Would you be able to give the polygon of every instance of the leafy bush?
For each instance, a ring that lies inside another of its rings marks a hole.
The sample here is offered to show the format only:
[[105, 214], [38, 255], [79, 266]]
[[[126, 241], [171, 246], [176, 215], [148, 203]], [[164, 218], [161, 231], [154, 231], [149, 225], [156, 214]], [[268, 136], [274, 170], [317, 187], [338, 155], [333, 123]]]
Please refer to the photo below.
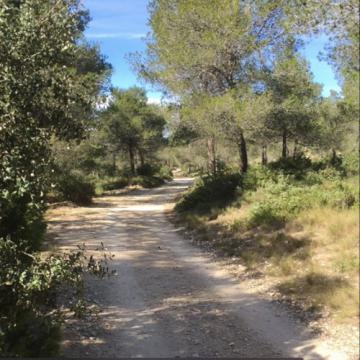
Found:
[[358, 174], [359, 164], [359, 159], [357, 154], [348, 154], [343, 158], [339, 156], [323, 159], [319, 161], [313, 161], [302, 154], [295, 157], [283, 158], [271, 163], [268, 165], [269, 169], [289, 175], [293, 176], [297, 180], [302, 180], [307, 176], [309, 172], [321, 173], [321, 177], [343, 177]]
[[136, 172], [139, 176], [151, 176], [155, 174], [158, 170], [158, 167], [154, 166], [150, 164], [144, 164], [137, 167]]
[[70, 172], [61, 175], [57, 181], [57, 190], [63, 200], [68, 200], [80, 205], [87, 205], [92, 202], [92, 198], [95, 194], [95, 189], [94, 184], [88, 181], [81, 173], [77, 172]]
[[141, 186], [145, 188], [152, 188], [157, 187], [163, 184], [164, 184], [164, 180], [162, 178], [154, 176], [139, 176], [131, 178], [129, 183], [132, 185], [137, 185]]
[[296, 175], [294, 176], [300, 177], [309, 169], [311, 169], [312, 163], [311, 159], [305, 156], [305, 155], [301, 153], [295, 157], [282, 158], [269, 164], [269, 168], [275, 170], [280, 170], [287, 174]]
[[343, 167], [345, 171], [348, 176], [354, 175], [358, 175], [359, 173], [359, 163], [360, 165], [359, 153], [357, 152], [352, 152], [354, 153], [349, 153], [343, 156]]
[[173, 174], [171, 169], [167, 166], [163, 166], [158, 170], [157, 174], [159, 177], [165, 180], [169, 180], [169, 181], [173, 179]]
[[277, 178], [277, 172], [264, 166], [258, 165], [250, 167], [244, 176], [243, 181], [243, 186], [244, 190], [248, 190], [253, 191], [260, 187], [264, 187], [267, 182], [271, 181], [276, 182]]
[[310, 185], [321, 184], [325, 181], [328, 180], [330, 181], [341, 180], [343, 174], [336, 169], [331, 167], [325, 167], [325, 168], [315, 171], [311, 171], [307, 172], [303, 179], [304, 184]]
[[44, 258], [35, 252], [31, 254], [26, 251], [28, 247], [24, 242], [18, 244], [8, 238], [0, 240], [0, 241], [1, 260], [0, 265], [0, 354], [7, 356], [16, 355], [25, 357], [38, 356], [53, 356], [57, 353], [60, 327], [62, 320], [62, 314], [56, 296], [61, 288], [64, 295], [64, 285], [69, 285], [69, 299], [64, 299], [64, 305], [69, 306], [75, 312], [77, 303], [82, 302], [83, 277], [85, 273], [90, 273], [100, 277], [110, 274], [107, 267], [105, 256], [103, 260], [94, 260], [93, 256], [87, 257], [84, 247], [75, 252], [66, 254], [51, 255]]
[[37, 204], [31, 202], [30, 194], [26, 193], [21, 195], [12, 193], [12, 196], [6, 197], [0, 196], [0, 239], [9, 236], [11, 240], [16, 241], [14, 242], [23, 241], [30, 245], [32, 250], [38, 250], [40, 247], [46, 227], [42, 214], [43, 208], [43, 204]]
[[156, 177], [161, 178], [165, 180], [172, 180], [173, 177], [172, 172], [170, 168], [166, 166], [161, 166], [148, 164], [144, 164], [144, 165], [138, 167], [137, 170], [137, 174], [138, 176], [149, 177]]
[[128, 178], [120, 177], [122, 178], [118, 178], [110, 180], [102, 184], [103, 190], [112, 190], [121, 189], [125, 187], [129, 184], [129, 180]]
[[117, 177], [110, 177], [98, 179], [94, 179], [94, 183], [96, 183], [96, 190], [97, 194], [101, 194], [105, 191], [121, 189], [127, 186], [132, 185], [137, 185], [141, 186], [145, 188], [152, 188], [160, 186], [164, 184], [164, 180], [170, 180], [172, 179], [170, 170], [166, 168], [160, 168], [158, 175], [146, 176], [144, 175], [132, 177], [121, 176]]
[[277, 176], [276, 181], [272, 180], [262, 183], [258, 190], [262, 195], [260, 200], [256, 201], [249, 200], [252, 204], [248, 221], [249, 226], [256, 226], [264, 224], [277, 226], [282, 224], [291, 219], [302, 210], [318, 206], [325, 206], [339, 208], [349, 208], [358, 202], [357, 192], [343, 181], [336, 172], [325, 170], [323, 173], [309, 173], [304, 181], [296, 181], [290, 176], [286, 176], [281, 174]]
[[241, 183], [242, 177], [238, 172], [234, 174], [228, 174], [214, 177], [208, 176], [201, 178], [191, 190], [186, 194], [183, 197], [176, 205], [176, 210], [180, 212], [188, 211], [192, 210], [201, 213], [209, 212], [213, 207], [225, 207], [230, 201], [234, 199], [236, 191]]

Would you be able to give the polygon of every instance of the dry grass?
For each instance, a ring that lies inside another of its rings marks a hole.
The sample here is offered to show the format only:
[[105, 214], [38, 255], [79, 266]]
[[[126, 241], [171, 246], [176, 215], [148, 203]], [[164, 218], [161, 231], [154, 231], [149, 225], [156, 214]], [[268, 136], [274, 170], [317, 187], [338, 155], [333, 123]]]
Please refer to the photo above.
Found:
[[309, 296], [315, 305], [326, 307], [338, 321], [356, 320], [359, 314], [359, 216], [358, 209], [345, 209], [341, 210], [328, 208], [315, 208], [301, 214], [295, 221], [303, 226], [303, 231], [311, 236], [311, 255], [308, 266], [308, 270], [303, 271], [305, 282], [298, 279], [293, 279], [293, 285], [303, 284], [297, 293]]
[[356, 322], [359, 314], [359, 222], [358, 209], [313, 208], [302, 212], [292, 221], [288, 222], [284, 228], [278, 229], [271, 229], [260, 226], [250, 229], [245, 225], [250, 206], [245, 202], [240, 208], [232, 207], [226, 209], [214, 220], [187, 214], [185, 221], [190, 228], [197, 229], [200, 241], [208, 241], [223, 255], [240, 257], [249, 270], [262, 271], [269, 280], [273, 279], [278, 284], [278, 290], [284, 295], [292, 299], [306, 309], [316, 309], [330, 314], [332, 318], [338, 322]]

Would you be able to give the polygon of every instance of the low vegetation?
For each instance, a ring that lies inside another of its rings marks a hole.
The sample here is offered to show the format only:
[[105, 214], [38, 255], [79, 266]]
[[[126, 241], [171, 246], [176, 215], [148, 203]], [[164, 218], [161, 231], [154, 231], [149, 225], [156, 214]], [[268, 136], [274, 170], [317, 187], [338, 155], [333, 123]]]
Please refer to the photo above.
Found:
[[172, 172], [167, 168], [162, 167], [150, 174], [133, 176], [127, 176], [119, 174], [118, 176], [109, 176], [109, 175], [101, 177], [85, 174], [81, 171], [76, 170], [66, 173], [62, 172], [54, 183], [54, 186], [52, 190], [48, 195], [48, 201], [52, 203], [64, 201], [69, 201], [82, 206], [90, 205], [94, 196], [99, 196], [109, 191], [119, 190], [128, 187], [137, 186], [143, 188], [153, 188], [163, 185], [167, 181], [172, 180]]
[[[302, 156], [296, 159], [271, 163], [267, 166], [253, 166], [232, 191], [232, 197], [228, 198], [229, 188], [222, 186], [230, 175], [224, 175], [213, 181], [201, 180], [177, 204], [178, 219], [197, 232], [199, 239], [208, 243], [222, 255], [240, 258], [250, 272], [262, 272], [264, 276], [273, 281], [274, 285], [281, 294], [291, 298], [304, 308], [330, 313], [333, 318], [341, 322], [357, 321], [359, 306], [359, 267], [358, 240], [359, 222], [358, 211], [359, 201], [358, 184], [359, 178], [356, 168], [349, 164], [354, 162], [338, 160], [338, 164], [334, 166], [330, 161], [314, 162]], [[228, 200], [219, 204], [218, 199]], [[207, 194], [203, 198], [197, 194]]]

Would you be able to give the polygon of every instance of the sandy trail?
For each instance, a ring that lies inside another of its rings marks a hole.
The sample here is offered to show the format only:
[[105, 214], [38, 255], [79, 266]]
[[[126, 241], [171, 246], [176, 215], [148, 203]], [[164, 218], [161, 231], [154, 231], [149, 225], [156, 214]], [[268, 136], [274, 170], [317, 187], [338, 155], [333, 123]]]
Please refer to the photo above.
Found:
[[115, 256], [110, 268], [116, 269], [118, 274], [106, 280], [89, 279], [87, 286], [88, 296], [102, 308], [96, 323], [92, 325], [85, 321], [70, 323], [66, 326], [63, 344], [63, 354], [67, 357], [253, 357], [278, 357], [282, 356], [303, 357], [307, 359], [346, 359], [344, 355], [330, 350], [328, 345], [313, 337], [280, 306], [261, 298], [221, 268], [211, 258], [182, 238], [181, 234], [166, 218], [163, 211], [170, 206], [175, 195], [183, 191], [191, 184], [191, 179], [181, 178], [157, 189], [136, 191], [118, 196], [100, 197], [92, 207], [67, 209], [65, 213], [55, 212], [50, 221], [50, 231], [55, 235], [61, 248], [71, 248], [84, 242], [90, 248], [96, 247], [102, 242]]

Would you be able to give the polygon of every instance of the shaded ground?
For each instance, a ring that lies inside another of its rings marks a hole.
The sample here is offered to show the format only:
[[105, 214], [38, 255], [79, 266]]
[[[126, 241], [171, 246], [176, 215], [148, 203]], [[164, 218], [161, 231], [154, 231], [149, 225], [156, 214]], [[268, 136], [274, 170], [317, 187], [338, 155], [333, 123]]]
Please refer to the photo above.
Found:
[[341, 353], [329, 349], [328, 345], [316, 339], [281, 307], [262, 298], [211, 260], [211, 258], [184, 240], [179, 231], [165, 217], [164, 210], [170, 207], [172, 199], [190, 184], [192, 180], [183, 178], [157, 189], [139, 190], [126, 194], [98, 198], [93, 206], [85, 208], [58, 208], [50, 212], [50, 232], [56, 239], [60, 248], [66, 249], [84, 243], [90, 248], [97, 248], [101, 241], [115, 256], [110, 268], [116, 269], [118, 274], [106, 280], [89, 279], [87, 283], [87, 296], [98, 304], [101, 310], [96, 320], [68, 321], [64, 330], [63, 355], [69, 357], [250, 357], [304, 356], [309, 359], [346, 359]]

